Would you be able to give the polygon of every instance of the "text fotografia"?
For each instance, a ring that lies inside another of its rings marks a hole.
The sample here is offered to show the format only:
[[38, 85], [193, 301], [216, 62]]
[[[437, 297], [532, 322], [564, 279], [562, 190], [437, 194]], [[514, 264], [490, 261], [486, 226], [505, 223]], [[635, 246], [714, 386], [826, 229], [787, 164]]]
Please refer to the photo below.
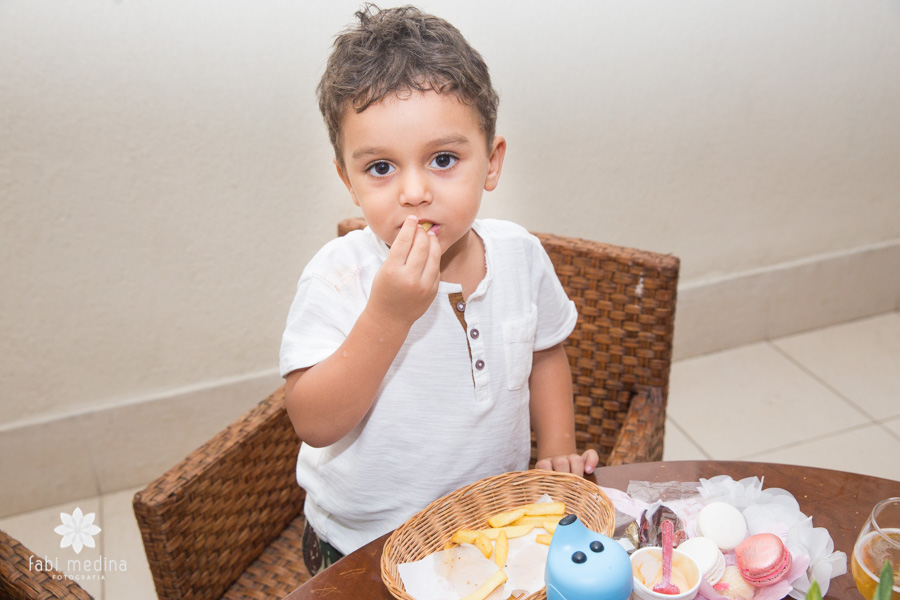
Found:
[[[125, 572], [128, 568], [125, 560], [115, 560], [101, 556], [94, 559], [66, 559], [64, 573], [53, 574], [60, 579], [65, 578], [73, 580], [104, 580], [106, 574], [116, 572]], [[52, 559], [47, 557], [37, 558], [32, 555], [29, 559], [29, 570], [47, 573], [51, 571], [61, 571], [59, 557]]]

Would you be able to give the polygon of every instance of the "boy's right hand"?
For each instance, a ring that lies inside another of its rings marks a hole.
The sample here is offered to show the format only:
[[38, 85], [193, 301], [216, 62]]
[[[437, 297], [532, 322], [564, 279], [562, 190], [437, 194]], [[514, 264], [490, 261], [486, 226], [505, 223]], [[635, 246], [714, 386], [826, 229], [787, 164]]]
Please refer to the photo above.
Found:
[[366, 308], [378, 323], [408, 328], [427, 310], [437, 293], [440, 277], [441, 247], [436, 235], [418, 226], [418, 218], [411, 216], [404, 221], [389, 251], [387, 259], [375, 276], [369, 301]]

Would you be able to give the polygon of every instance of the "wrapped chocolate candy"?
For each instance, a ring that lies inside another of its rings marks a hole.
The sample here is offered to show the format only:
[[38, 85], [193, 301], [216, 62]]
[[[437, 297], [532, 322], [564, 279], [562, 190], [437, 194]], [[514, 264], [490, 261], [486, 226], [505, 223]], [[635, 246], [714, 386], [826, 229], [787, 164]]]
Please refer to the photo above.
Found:
[[662, 522], [671, 521], [674, 529], [673, 542], [676, 547], [687, 538], [684, 528], [684, 524], [670, 508], [660, 503], [656, 503], [643, 512], [640, 519], [639, 532], [639, 547], [645, 547], [662, 546]]

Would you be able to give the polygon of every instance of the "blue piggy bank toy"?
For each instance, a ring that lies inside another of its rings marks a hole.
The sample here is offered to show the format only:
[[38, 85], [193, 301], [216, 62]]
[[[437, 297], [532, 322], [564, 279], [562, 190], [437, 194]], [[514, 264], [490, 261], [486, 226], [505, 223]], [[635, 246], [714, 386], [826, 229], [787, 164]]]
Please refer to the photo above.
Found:
[[633, 577], [630, 559], [625, 549], [612, 539], [586, 528], [574, 514], [568, 514], [560, 520], [549, 547], [545, 573], [546, 595], [548, 600], [628, 600], [633, 588]]

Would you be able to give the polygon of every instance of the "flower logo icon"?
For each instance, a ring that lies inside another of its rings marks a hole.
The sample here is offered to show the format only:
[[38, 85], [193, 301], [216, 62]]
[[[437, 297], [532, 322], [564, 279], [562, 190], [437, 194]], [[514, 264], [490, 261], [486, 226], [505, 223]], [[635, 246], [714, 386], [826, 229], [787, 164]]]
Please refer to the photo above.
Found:
[[56, 527], [54, 531], [63, 537], [60, 543], [60, 548], [71, 546], [76, 553], [80, 553], [84, 546], [94, 548], [95, 544], [92, 536], [98, 534], [101, 530], [101, 528], [93, 524], [95, 513], [83, 514], [79, 506], [76, 508], [72, 514], [60, 513], [62, 524]]

